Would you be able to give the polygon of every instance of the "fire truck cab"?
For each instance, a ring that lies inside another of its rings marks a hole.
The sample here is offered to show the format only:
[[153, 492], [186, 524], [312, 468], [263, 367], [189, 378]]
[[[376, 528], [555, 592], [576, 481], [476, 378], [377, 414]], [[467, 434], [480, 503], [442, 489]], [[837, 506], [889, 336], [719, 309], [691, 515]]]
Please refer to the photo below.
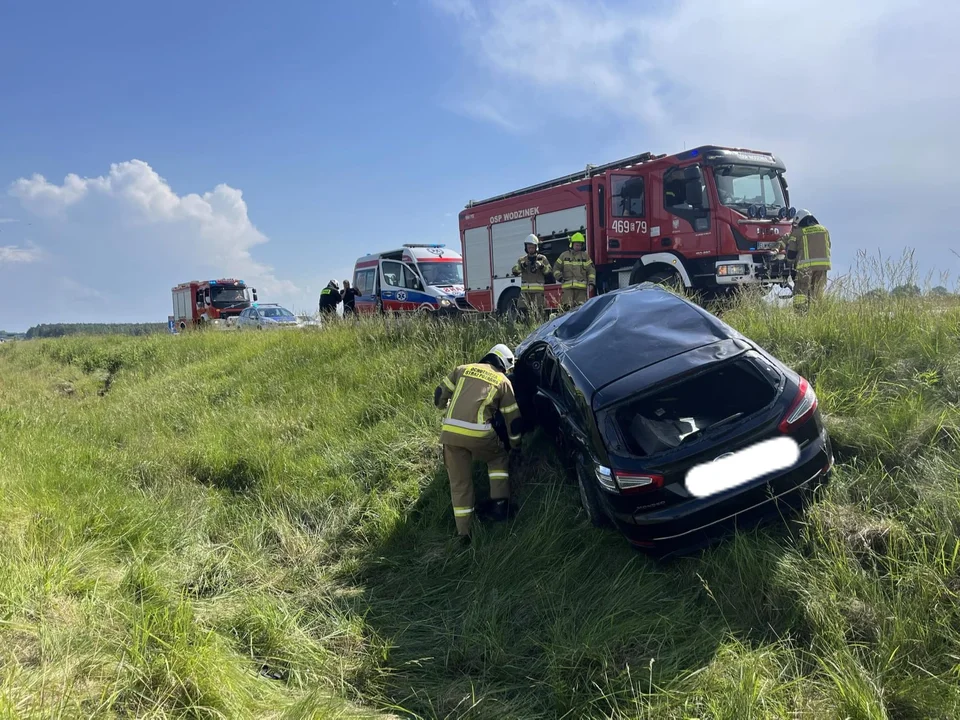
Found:
[[361, 314], [422, 311], [443, 314], [458, 313], [457, 301], [463, 297], [463, 261], [460, 253], [441, 244], [406, 244], [400, 249], [366, 255], [356, 261], [353, 283], [359, 294], [355, 302], [357, 312]]
[[230, 278], [215, 280], [186, 282], [172, 288], [173, 310], [172, 320], [174, 325], [180, 332], [190, 327], [216, 326], [225, 325], [234, 320], [245, 309], [258, 299], [256, 289], [247, 287], [244, 281]]
[[[478, 202], [470, 201], [459, 216], [465, 271], [465, 299], [459, 302], [463, 310], [507, 312], [519, 299], [520, 281], [510, 270], [523, 253], [523, 238], [534, 232], [542, 242], [541, 251], [553, 265], [575, 231], [585, 234], [587, 251], [597, 268], [597, 293], [648, 281], [667, 283], [710, 294], [723, 294], [744, 284], [766, 287], [787, 284], [788, 270], [780, 252], [780, 242], [787, 239], [796, 210], [790, 207], [784, 162], [770, 153], [736, 148], [703, 146], [669, 156], [646, 153], [616, 161]], [[547, 306], [556, 307], [561, 293], [557, 283], [546, 285]]]

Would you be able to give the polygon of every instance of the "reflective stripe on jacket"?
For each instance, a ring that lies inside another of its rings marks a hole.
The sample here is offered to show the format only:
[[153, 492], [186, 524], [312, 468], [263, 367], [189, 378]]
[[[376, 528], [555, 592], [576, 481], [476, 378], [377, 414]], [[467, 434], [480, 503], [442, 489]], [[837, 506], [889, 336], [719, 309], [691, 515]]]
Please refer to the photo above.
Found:
[[483, 363], [472, 363], [459, 366], [442, 380], [436, 396], [436, 405], [440, 408], [448, 407], [442, 426], [442, 436], [447, 433], [474, 438], [488, 438], [496, 434], [493, 424], [495, 413], [499, 410], [505, 422], [511, 447], [516, 447], [520, 441], [520, 434], [515, 424], [520, 416], [519, 409], [511, 382], [507, 376], [490, 365]]
[[787, 245], [787, 252], [797, 252], [796, 263], [797, 269], [816, 267], [831, 270], [831, 244], [829, 232], [824, 226], [818, 224], [803, 228], [795, 228], [790, 235]]
[[572, 289], [586, 289], [589, 284], [595, 284], [595, 267], [585, 251], [576, 252], [568, 249], [557, 260], [555, 266], [556, 279], [560, 282], [563, 288]]
[[521, 275], [521, 290], [527, 292], [537, 292], [544, 291], [545, 287], [546, 276], [551, 273], [551, 267], [547, 258], [543, 255], [538, 253], [533, 258], [533, 266], [531, 270], [531, 257], [526, 255], [520, 258], [512, 269], [512, 275]]

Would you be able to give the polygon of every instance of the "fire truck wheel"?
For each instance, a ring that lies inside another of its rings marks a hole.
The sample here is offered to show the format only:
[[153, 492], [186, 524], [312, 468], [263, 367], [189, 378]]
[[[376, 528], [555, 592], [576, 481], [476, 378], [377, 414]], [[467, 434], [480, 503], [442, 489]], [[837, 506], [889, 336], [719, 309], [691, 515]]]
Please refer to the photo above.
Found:
[[516, 320], [519, 315], [519, 308], [518, 304], [520, 295], [520, 289], [515, 287], [504, 291], [499, 301], [498, 308], [498, 313], [506, 317], [511, 320]]
[[644, 281], [660, 285], [678, 291], [683, 290], [683, 283], [678, 273], [668, 268], [655, 270], [645, 277]]

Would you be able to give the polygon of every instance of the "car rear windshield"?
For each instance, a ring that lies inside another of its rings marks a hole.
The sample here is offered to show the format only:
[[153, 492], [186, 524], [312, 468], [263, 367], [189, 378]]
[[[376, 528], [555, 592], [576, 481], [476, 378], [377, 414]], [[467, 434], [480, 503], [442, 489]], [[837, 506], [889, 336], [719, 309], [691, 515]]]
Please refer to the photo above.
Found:
[[671, 450], [699, 438], [704, 431], [741, 421], [763, 409], [775, 398], [776, 386], [772, 379], [766, 378], [748, 358], [741, 358], [667, 387], [662, 390], [623, 405], [613, 413], [612, 418], [617, 433], [632, 456], [648, 456]]

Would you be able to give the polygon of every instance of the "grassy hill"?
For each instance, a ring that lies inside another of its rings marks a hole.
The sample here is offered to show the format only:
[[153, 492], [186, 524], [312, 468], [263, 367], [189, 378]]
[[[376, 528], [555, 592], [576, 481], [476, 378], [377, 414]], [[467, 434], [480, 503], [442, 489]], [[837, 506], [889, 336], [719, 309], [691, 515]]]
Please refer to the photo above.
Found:
[[483, 322], [457, 326], [372, 321], [306, 333], [63, 338], [0, 346], [0, 713], [1, 717], [302, 718], [365, 717], [479, 718], [945, 718], [960, 715], [960, 310], [913, 297], [829, 304], [805, 317], [759, 304], [737, 308], [724, 318], [814, 381], [838, 454], [836, 480], [799, 524], [759, 528], [692, 558], [658, 565], [630, 549], [617, 535], [590, 528], [579, 511], [577, 494], [540, 436], [526, 437], [517, 490], [521, 511], [510, 526], [484, 528], [470, 550], [457, 547], [431, 397], [439, 375], [500, 341], [515, 342], [528, 330]]

